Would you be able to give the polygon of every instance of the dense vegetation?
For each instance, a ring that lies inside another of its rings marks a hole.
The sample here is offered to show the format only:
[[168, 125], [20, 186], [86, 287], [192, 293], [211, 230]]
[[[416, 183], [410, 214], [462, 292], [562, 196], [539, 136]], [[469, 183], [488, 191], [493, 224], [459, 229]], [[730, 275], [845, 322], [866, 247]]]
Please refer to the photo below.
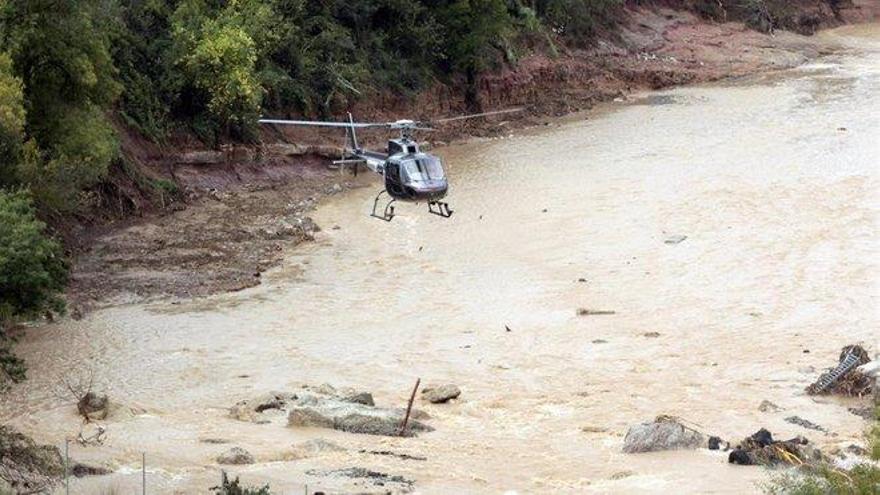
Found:
[[0, 390], [24, 377], [24, 367], [20, 360], [13, 355], [10, 348], [12, 338], [9, 334], [11, 323], [20, 318], [32, 317], [44, 310], [60, 311], [63, 306], [58, 295], [64, 286], [66, 271], [60, 247], [57, 243], [44, 236], [44, 224], [36, 219], [34, 209], [28, 194], [23, 191], [7, 192], [0, 190]]

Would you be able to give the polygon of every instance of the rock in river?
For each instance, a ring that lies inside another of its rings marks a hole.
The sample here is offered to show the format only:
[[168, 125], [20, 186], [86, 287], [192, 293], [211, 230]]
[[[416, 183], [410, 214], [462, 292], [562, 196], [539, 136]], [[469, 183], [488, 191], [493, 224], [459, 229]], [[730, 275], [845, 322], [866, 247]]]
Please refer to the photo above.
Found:
[[[375, 435], [398, 436], [404, 413], [401, 409], [392, 409], [376, 407], [354, 402], [349, 402], [332, 397], [314, 395], [301, 397], [291, 404], [288, 419], [288, 425], [294, 427], [300, 426], [329, 428], [349, 432]], [[407, 435], [412, 435], [416, 432], [433, 430], [433, 428], [414, 419], [418, 416], [414, 414], [410, 418], [407, 428]]]
[[107, 418], [109, 409], [109, 398], [105, 395], [99, 395], [92, 392], [88, 392], [80, 398], [77, 404], [77, 408], [80, 414], [89, 420], [102, 420]]
[[447, 384], [436, 387], [425, 388], [422, 392], [422, 398], [432, 403], [445, 403], [452, 399], [459, 397], [462, 391], [455, 385], [451, 384]]
[[707, 439], [703, 434], [680, 423], [677, 419], [666, 416], [659, 416], [654, 422], [644, 423], [630, 427], [624, 440], [623, 453], [634, 453], [684, 449], [694, 449], [707, 444]]
[[238, 447], [234, 447], [219, 455], [216, 459], [217, 463], [229, 465], [236, 465], [253, 464], [255, 461], [253, 455], [243, 448]]

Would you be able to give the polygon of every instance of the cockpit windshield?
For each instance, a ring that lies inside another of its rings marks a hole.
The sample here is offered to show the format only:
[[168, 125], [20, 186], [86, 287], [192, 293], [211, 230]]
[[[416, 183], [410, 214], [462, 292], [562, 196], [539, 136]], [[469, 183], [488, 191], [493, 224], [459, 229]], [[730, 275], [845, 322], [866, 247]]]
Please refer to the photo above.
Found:
[[445, 178], [441, 162], [438, 158], [426, 155], [414, 159], [404, 160], [403, 165], [410, 180], [417, 181], [437, 180]]

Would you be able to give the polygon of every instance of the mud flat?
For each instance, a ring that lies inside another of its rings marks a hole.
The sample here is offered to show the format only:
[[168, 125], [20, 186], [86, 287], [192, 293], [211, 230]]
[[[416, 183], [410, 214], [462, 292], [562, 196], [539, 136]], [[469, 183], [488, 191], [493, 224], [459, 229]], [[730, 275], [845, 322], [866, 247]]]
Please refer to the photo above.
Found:
[[[850, 48], [783, 73], [641, 95], [610, 106], [587, 120], [578, 117], [503, 139], [475, 142], [440, 150], [450, 165], [456, 214], [449, 222], [427, 215], [420, 206], [402, 206], [390, 225], [366, 217], [373, 190], [361, 189], [326, 200], [313, 215], [322, 228], [314, 242], [283, 250], [279, 266], [264, 273], [260, 286], [201, 299], [120, 305], [31, 330], [18, 348], [30, 365], [30, 378], [0, 405], [0, 419], [43, 442], [58, 444], [81, 429], [74, 408], [51, 393], [61, 375], [92, 367], [101, 387], [126, 409], [104, 421], [108, 433], [103, 446], [71, 448], [78, 460], [111, 466], [117, 474], [74, 481], [72, 493], [114, 486], [127, 493], [140, 485], [140, 452], [147, 452], [147, 478], [153, 494], [203, 491], [219, 481], [218, 455], [236, 446], [247, 450], [256, 462], [231, 469], [249, 484], [270, 483], [278, 492], [337, 491], [504, 492], [750, 493], [767, 474], [760, 468], [729, 466], [724, 455], [704, 450], [629, 455], [620, 452], [627, 427], [664, 413], [681, 417], [727, 439], [739, 439], [764, 426], [782, 438], [804, 434], [823, 448], [859, 442], [865, 422], [847, 410], [859, 401], [809, 397], [802, 389], [851, 342], [877, 351], [880, 196], [877, 162], [880, 121], [880, 30], [873, 24], [826, 34]], [[427, 384], [456, 383], [462, 394], [443, 405], [418, 400], [433, 430], [408, 438], [361, 435], [315, 427], [292, 427], [270, 416], [267, 421], [241, 421], [228, 416], [233, 403], [275, 390], [292, 392], [321, 383], [370, 391], [377, 405], [404, 408], [417, 377]], [[785, 421], [793, 415], [822, 426], [828, 434]], [[758, 410], [765, 399], [782, 410]]]

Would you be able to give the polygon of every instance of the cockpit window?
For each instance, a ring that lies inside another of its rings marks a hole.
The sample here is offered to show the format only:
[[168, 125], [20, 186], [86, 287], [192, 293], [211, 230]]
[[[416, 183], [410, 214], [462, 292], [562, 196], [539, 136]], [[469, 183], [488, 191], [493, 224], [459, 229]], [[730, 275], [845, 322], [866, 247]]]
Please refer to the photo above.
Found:
[[410, 180], [415, 181], [437, 180], [445, 178], [441, 162], [437, 157], [425, 156], [414, 159], [407, 160], [403, 162], [403, 166]]

